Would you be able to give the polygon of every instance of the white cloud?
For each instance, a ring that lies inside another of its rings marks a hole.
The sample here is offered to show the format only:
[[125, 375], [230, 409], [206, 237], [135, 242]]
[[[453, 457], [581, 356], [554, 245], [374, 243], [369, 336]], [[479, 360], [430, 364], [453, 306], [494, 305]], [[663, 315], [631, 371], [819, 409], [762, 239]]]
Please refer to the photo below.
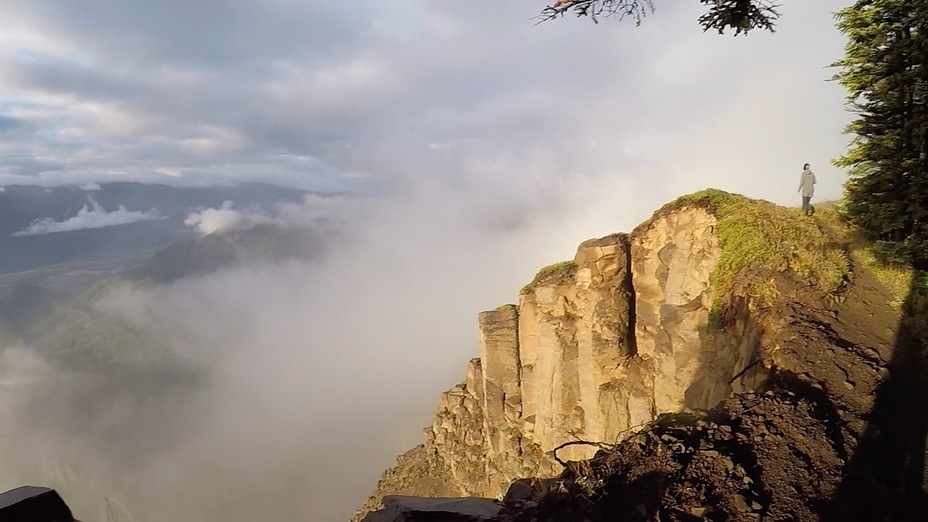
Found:
[[97, 191], [101, 190], [101, 186], [97, 183], [87, 183], [79, 185], [80, 190], [87, 191]]
[[270, 224], [275, 223], [274, 219], [259, 209], [245, 209], [239, 210], [233, 209], [233, 201], [226, 200], [219, 208], [208, 208], [201, 211], [192, 213], [185, 219], [184, 224], [195, 229], [203, 235], [234, 230], [246, 230], [262, 224]]
[[116, 210], [108, 211], [91, 198], [89, 205], [84, 205], [75, 216], [61, 221], [56, 221], [52, 218], [38, 219], [24, 229], [13, 234], [15, 236], [28, 236], [106, 227], [122, 225], [142, 221], [164, 219], [155, 208], [145, 212], [137, 211], [130, 211], [120, 204]]
[[322, 195], [309, 193], [305, 195], [301, 203], [287, 203], [279, 205], [276, 210], [278, 223], [286, 226], [339, 228], [350, 220], [350, 215], [364, 201], [352, 196]]
[[234, 209], [234, 202], [227, 200], [218, 208], [208, 208], [189, 214], [183, 224], [196, 230], [202, 235], [235, 230], [246, 230], [261, 225], [275, 225], [287, 227], [318, 227], [330, 225], [332, 221], [339, 221], [345, 218], [343, 210], [347, 198], [338, 196], [324, 196], [316, 194], [306, 194], [302, 203], [288, 203], [278, 205], [273, 214], [256, 207], [244, 209]]

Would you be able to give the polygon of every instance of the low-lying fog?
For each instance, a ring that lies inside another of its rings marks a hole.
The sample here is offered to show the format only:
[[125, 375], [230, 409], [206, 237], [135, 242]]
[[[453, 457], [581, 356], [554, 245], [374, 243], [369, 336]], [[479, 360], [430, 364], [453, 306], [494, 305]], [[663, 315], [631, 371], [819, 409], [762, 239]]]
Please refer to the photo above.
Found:
[[[463, 379], [467, 359], [477, 355], [476, 313], [516, 299], [518, 290], [541, 265], [571, 257], [576, 245], [594, 229], [588, 219], [612, 214], [618, 230], [634, 223], [609, 200], [637, 188], [603, 180], [602, 190], [554, 190], [574, 207], [573, 212], [553, 201], [548, 189], [537, 191], [537, 204], [519, 207], [510, 194], [458, 185], [453, 195], [436, 187], [400, 198], [345, 198], [331, 205], [329, 225], [340, 230], [319, 260], [230, 269], [161, 287], [115, 287], [96, 305], [99, 312], [119, 317], [170, 347], [168, 354], [142, 355], [121, 364], [81, 370], [55, 368], [26, 346], [0, 352], [0, 414], [4, 420], [0, 459], [0, 488], [29, 483], [59, 488], [79, 518], [105, 521], [109, 509], [120, 520], [344, 520], [358, 507], [394, 456], [418, 443], [440, 392]], [[584, 213], [583, 204], [599, 210]]]

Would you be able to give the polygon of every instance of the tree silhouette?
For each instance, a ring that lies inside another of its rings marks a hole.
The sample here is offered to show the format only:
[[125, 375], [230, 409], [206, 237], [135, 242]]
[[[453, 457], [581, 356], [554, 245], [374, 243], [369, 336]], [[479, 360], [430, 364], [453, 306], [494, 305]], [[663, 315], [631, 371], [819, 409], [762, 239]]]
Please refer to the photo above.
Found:
[[[727, 29], [733, 29], [735, 35], [746, 33], [752, 29], [759, 28], [773, 32], [779, 15], [779, 5], [770, 0], [698, 0], [709, 6], [708, 11], [697, 19], [705, 31], [712, 29], [717, 30], [721, 35]], [[653, 0], [557, 0], [554, 4], [544, 8], [539, 16], [542, 22], [559, 18], [572, 11], [576, 16], [588, 16], [596, 23], [600, 17], [616, 16], [620, 19], [631, 18], [638, 24], [649, 14], [654, 12], [655, 7]]]

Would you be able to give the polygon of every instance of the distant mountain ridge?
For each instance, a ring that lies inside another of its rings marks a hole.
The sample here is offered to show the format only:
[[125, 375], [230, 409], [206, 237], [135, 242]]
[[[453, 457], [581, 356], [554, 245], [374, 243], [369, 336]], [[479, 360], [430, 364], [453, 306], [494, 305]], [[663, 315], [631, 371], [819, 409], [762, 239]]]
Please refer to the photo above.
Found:
[[[131, 267], [120, 268], [118, 263], [110, 270], [82, 276], [83, 284], [61, 289], [45, 283], [40, 274], [32, 279], [0, 286], [0, 347], [19, 341], [36, 343], [48, 352], [61, 353], [60, 345], [72, 343], [73, 339], [99, 335], [94, 331], [105, 325], [110, 332], [96, 340], [80, 343], [77, 352], [109, 350], [114, 342], [129, 344], [139, 343], [138, 334], [93, 309], [93, 305], [103, 290], [120, 285], [155, 285], [169, 283], [189, 277], [201, 276], [242, 263], [261, 263], [311, 259], [322, 252], [327, 239], [327, 233], [315, 229], [274, 225], [260, 225], [249, 229], [215, 233], [174, 243], [153, 253], [137, 258], [128, 258], [125, 262], [136, 261]], [[68, 277], [66, 273], [56, 277]]]
[[186, 277], [205, 274], [246, 261], [282, 261], [288, 259], [308, 259], [319, 253], [324, 242], [324, 232], [304, 228], [269, 225], [259, 225], [248, 229], [209, 234], [205, 236], [174, 243], [158, 251], [143, 264], [124, 272], [121, 277], [132, 280], [147, 280], [157, 283], [167, 283]]
[[[236, 207], [271, 215], [278, 204], [303, 204], [306, 191], [255, 183], [228, 187], [181, 188], [137, 183], [110, 183], [90, 192], [74, 187], [47, 188], [27, 186], [7, 187], [0, 195], [0, 211], [5, 216], [0, 226], [0, 348], [25, 343], [59, 358], [63, 355], [85, 361], [102, 361], [122, 352], [116, 344], [154, 345], [149, 335], [134, 330], [93, 308], [102, 290], [122, 285], [157, 285], [206, 274], [242, 263], [259, 263], [311, 258], [321, 252], [331, 235], [324, 228], [267, 223], [201, 235], [183, 222], [192, 212], [221, 207], [225, 201], [234, 201]], [[105, 208], [158, 209], [166, 218], [101, 228], [28, 236], [12, 236], [39, 216], [60, 220], [85, 204], [89, 196]]]
[[[85, 190], [78, 186], [47, 187], [19, 185], [5, 186], [0, 194], [0, 274], [31, 270], [56, 264], [115, 257], [131, 252], [159, 249], [177, 241], [191, 238], [195, 233], [183, 222], [190, 213], [207, 208], [218, 208], [226, 201], [234, 201], [236, 208], [255, 207], [270, 210], [277, 205], [287, 203], [300, 203], [309, 191], [258, 183], [247, 183], [231, 186], [181, 187], [134, 182], [101, 183], [96, 190]], [[123, 206], [127, 211], [142, 212], [156, 210], [160, 219], [152, 219], [111, 226], [35, 235], [14, 235], [40, 220], [59, 222], [75, 217], [91, 200], [109, 213]]]

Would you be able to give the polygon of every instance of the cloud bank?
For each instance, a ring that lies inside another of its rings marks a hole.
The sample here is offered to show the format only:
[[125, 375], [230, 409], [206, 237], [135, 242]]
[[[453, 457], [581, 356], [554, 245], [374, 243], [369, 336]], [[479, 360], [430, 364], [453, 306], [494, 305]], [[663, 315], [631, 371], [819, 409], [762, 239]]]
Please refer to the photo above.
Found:
[[239, 230], [247, 230], [262, 225], [274, 225], [284, 227], [326, 227], [345, 218], [341, 209], [346, 206], [345, 196], [324, 196], [316, 194], [306, 194], [302, 203], [280, 203], [272, 213], [256, 207], [235, 209], [233, 201], [227, 200], [218, 208], [206, 208], [189, 214], [183, 223], [187, 226], [193, 228], [202, 235]]
[[420, 442], [438, 393], [462, 379], [467, 360], [477, 354], [476, 312], [512, 300], [541, 264], [571, 256], [577, 243], [586, 238], [585, 221], [551, 208], [488, 212], [499, 204], [479, 188], [436, 186], [426, 191], [381, 198], [311, 198], [273, 216], [308, 216], [338, 228], [339, 234], [318, 258], [308, 262], [243, 266], [165, 287], [115, 286], [94, 307], [109, 320], [90, 324], [93, 329], [122, 324], [123, 330], [95, 332], [101, 340], [125, 331], [154, 335], [160, 348], [151, 354], [136, 337], [122, 363], [84, 371], [37, 358], [35, 350], [0, 352], [0, 413], [10, 426], [0, 450], [0, 488], [38, 482], [58, 488], [80, 518], [105, 520], [108, 508], [122, 521], [278, 520], [347, 520], [397, 454]]
[[56, 221], [52, 218], [45, 218], [37, 220], [24, 229], [13, 234], [15, 236], [29, 236], [108, 227], [122, 225], [142, 221], [162, 219], [156, 208], [148, 211], [131, 211], [120, 205], [116, 210], [108, 211], [91, 198], [89, 204], [82, 207], [75, 216], [61, 221]]
[[258, 209], [234, 210], [232, 201], [227, 200], [218, 208], [208, 208], [201, 211], [192, 213], [185, 219], [184, 224], [195, 229], [203, 235], [234, 230], [246, 230], [262, 224], [272, 224], [276, 221], [265, 213]]

